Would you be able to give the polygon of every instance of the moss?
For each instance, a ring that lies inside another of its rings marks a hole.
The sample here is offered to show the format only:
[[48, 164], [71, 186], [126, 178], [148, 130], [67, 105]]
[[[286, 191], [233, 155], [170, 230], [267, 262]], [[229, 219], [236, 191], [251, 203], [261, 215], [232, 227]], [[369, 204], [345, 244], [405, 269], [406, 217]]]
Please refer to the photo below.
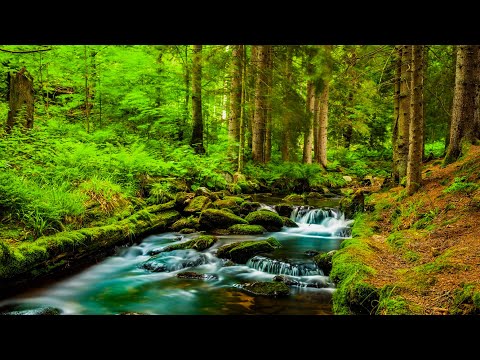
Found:
[[242, 215], [246, 215], [251, 212], [256, 210], [262, 205], [258, 202], [246, 201], [240, 205], [239, 212]]
[[193, 249], [198, 251], [202, 251], [210, 247], [218, 241], [217, 237], [210, 235], [200, 235], [198, 237], [182, 243], [176, 244], [171, 245], [166, 247], [164, 250], [166, 252], [174, 250]]
[[404, 235], [403, 232], [399, 231], [397, 232], [391, 233], [387, 238], [386, 242], [391, 246], [396, 249], [402, 248], [406, 241], [407, 240]]
[[185, 207], [183, 211], [189, 213], [194, 213], [199, 212], [206, 209], [211, 203], [211, 201], [209, 197], [201, 195], [202, 196], [197, 196], [191, 200], [187, 206]]
[[237, 263], [244, 264], [252, 257], [258, 254], [271, 252], [275, 249], [269, 242], [265, 240], [259, 241], [250, 241], [236, 242], [222, 246], [217, 251], [217, 257], [231, 260]]
[[184, 228], [179, 231], [180, 234], [189, 234], [197, 232], [197, 230], [192, 228]]
[[270, 237], [265, 240], [265, 241], [269, 243], [273, 248], [278, 248], [282, 247], [281, 243], [275, 238], [274, 237]]
[[294, 221], [287, 217], [283, 216], [282, 217], [283, 223], [285, 227], [299, 227], [299, 225]]
[[480, 292], [475, 291], [475, 284], [462, 284], [462, 287], [454, 291], [454, 298], [450, 313], [456, 315], [476, 315], [480, 314]]
[[280, 216], [282, 216], [289, 217], [291, 214], [293, 210], [293, 206], [290, 204], [285, 203], [282, 203], [274, 205], [274, 208]]
[[246, 200], [242, 197], [238, 196], [226, 196], [225, 195], [224, 200], [228, 201], [232, 201], [236, 203], [238, 205], [242, 205], [245, 201]]
[[185, 228], [191, 228], [196, 229], [199, 227], [199, 223], [198, 218], [190, 217], [186, 218], [182, 218], [173, 223], [170, 228], [174, 231], [177, 232]]
[[249, 283], [242, 284], [241, 288], [246, 291], [255, 295], [268, 296], [278, 297], [279, 296], [288, 296], [290, 293], [290, 289], [285, 283], [281, 282], [255, 282]]
[[408, 261], [411, 262], [415, 262], [419, 260], [420, 259], [420, 255], [414, 251], [408, 250], [403, 254], [403, 258]]
[[335, 251], [329, 251], [331, 252], [321, 253], [319, 254], [314, 256], [313, 259], [318, 268], [319, 268], [323, 271], [324, 275], [328, 276], [330, 274], [332, 267], [332, 260], [333, 256], [335, 253]]
[[238, 224], [248, 224], [247, 221], [234, 214], [224, 210], [211, 209], [207, 209], [201, 213], [199, 220], [200, 229], [210, 229], [219, 228], [224, 229], [228, 228], [233, 225]]
[[408, 302], [401, 296], [395, 294], [396, 286], [385, 285], [380, 291], [380, 297], [376, 314], [383, 315], [407, 315], [413, 312], [409, 309]]
[[221, 200], [220, 199], [213, 202], [213, 206], [218, 209], [228, 209], [235, 213], [239, 214], [240, 210], [240, 209], [239, 205], [235, 201], [231, 199], [227, 199]]
[[340, 200], [339, 207], [340, 211], [344, 213], [346, 218], [350, 219], [354, 218], [355, 214], [364, 212], [365, 206], [365, 199], [363, 190], [358, 190], [352, 195], [346, 196]]
[[245, 217], [245, 219], [249, 224], [256, 225], [260, 225], [269, 231], [279, 231], [283, 226], [283, 221], [281, 217], [277, 214], [271, 211], [265, 210], [258, 210], [253, 212], [252, 212]]
[[233, 225], [228, 229], [231, 234], [244, 235], [251, 235], [262, 234], [267, 231], [266, 230], [265, 228], [260, 225], [255, 225], [235, 224], [237, 225]]
[[284, 200], [286, 202], [294, 202], [292, 203], [300, 202], [304, 203], [304, 197], [303, 195], [295, 194], [291, 194], [286, 196], [281, 200]]

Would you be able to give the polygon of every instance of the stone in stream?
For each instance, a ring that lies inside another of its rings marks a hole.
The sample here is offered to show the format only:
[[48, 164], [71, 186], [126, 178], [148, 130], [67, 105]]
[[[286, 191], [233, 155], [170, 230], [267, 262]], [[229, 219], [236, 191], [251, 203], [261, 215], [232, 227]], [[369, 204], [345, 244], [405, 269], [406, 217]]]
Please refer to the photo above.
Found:
[[240, 205], [239, 214], [242, 215], [246, 215], [260, 208], [261, 204], [259, 202], [245, 201]]
[[140, 264], [139, 267], [152, 272], [169, 272], [183, 269], [188, 267], [192, 267], [208, 263], [209, 259], [205, 254], [197, 252], [193, 250], [176, 250], [169, 252], [163, 252]]
[[321, 252], [314, 250], [307, 250], [306, 252], [305, 250], [305, 255], [310, 256], [314, 256], [319, 254]]
[[202, 251], [210, 247], [217, 242], [218, 238], [212, 235], [200, 235], [200, 236], [185, 242], [177, 244], [170, 245], [164, 248], [162, 252], [166, 252], [174, 250], [185, 249], [193, 249], [198, 251]]
[[199, 219], [200, 229], [215, 229], [217, 228], [226, 229], [233, 225], [238, 224], [247, 224], [248, 222], [240, 217], [232, 213], [225, 210], [211, 209], [207, 209], [202, 212]]
[[304, 199], [303, 195], [297, 194], [290, 194], [283, 198], [284, 201], [289, 202], [303, 202], [304, 200]]
[[18, 306], [16, 307], [10, 311], [0, 312], [0, 315], [60, 315], [62, 312], [62, 310], [54, 307], [46, 306], [42, 306], [37, 308], [29, 309], [22, 309], [22, 306]]
[[236, 263], [244, 264], [252, 257], [258, 254], [271, 252], [276, 248], [270, 242], [266, 240], [262, 240], [258, 241], [246, 241], [236, 242], [229, 244], [224, 245], [220, 247], [217, 251], [216, 256], [220, 258], [229, 259]]
[[341, 199], [339, 205], [339, 209], [345, 214], [345, 218], [349, 219], [353, 219], [354, 215], [358, 212], [364, 212], [364, 192], [361, 190], [357, 190], [353, 195], [347, 196]]
[[267, 231], [266, 230], [263, 226], [259, 225], [257, 225], [235, 224], [237, 225], [233, 225], [228, 229], [230, 234], [243, 235], [255, 235], [262, 234]]
[[299, 227], [299, 226], [296, 222], [292, 220], [288, 217], [282, 216], [282, 219], [285, 227], [291, 227], [289, 228], [295, 227]]
[[180, 234], [189, 234], [197, 232], [197, 230], [192, 228], [184, 228], [179, 231]]
[[210, 206], [212, 202], [211, 201], [209, 197], [205, 196], [196, 196], [196, 197], [192, 199], [184, 209], [183, 211], [190, 214], [197, 213], [205, 209]]
[[258, 210], [248, 214], [245, 219], [249, 224], [254, 225], [259, 225], [263, 226], [266, 230], [271, 231], [280, 231], [284, 224], [282, 218], [277, 214], [271, 211], [265, 210]]
[[293, 210], [293, 206], [289, 204], [285, 203], [279, 203], [281, 204], [274, 205], [274, 208], [280, 216], [282, 216], [289, 217], [291, 214]]
[[324, 275], [328, 276], [330, 273], [332, 269], [332, 258], [336, 251], [337, 250], [333, 250], [328, 252], [315, 255], [313, 259], [317, 266], [323, 271]]
[[273, 277], [273, 281], [278, 282], [282, 282], [287, 285], [291, 286], [294, 285], [299, 286], [300, 284], [301, 283], [292, 278], [285, 275], [276, 275]]
[[286, 284], [282, 282], [255, 282], [251, 283], [245, 283], [240, 285], [239, 287], [249, 293], [256, 295], [275, 297], [281, 297], [290, 295], [290, 290]]
[[186, 271], [184, 272], [178, 273], [177, 276], [179, 278], [191, 279], [208, 280], [218, 280], [218, 275], [214, 274], [202, 274], [191, 271]]
[[170, 227], [174, 232], [178, 232], [185, 228], [190, 228], [197, 229], [199, 225], [199, 223], [198, 218], [190, 217], [186, 218], [182, 218], [174, 222]]
[[286, 275], [278, 275], [274, 276], [273, 281], [285, 283], [286, 285], [291, 286], [305, 287], [314, 288], [323, 288], [328, 287], [331, 285], [328, 280], [324, 279], [320, 280], [316, 279], [311, 280], [307, 282], [301, 282], [293, 278]]

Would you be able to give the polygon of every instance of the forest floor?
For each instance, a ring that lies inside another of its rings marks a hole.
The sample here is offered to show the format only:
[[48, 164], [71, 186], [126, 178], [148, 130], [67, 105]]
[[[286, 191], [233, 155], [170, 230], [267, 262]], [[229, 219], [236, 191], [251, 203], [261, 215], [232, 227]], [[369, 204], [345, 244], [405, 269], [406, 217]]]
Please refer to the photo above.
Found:
[[[374, 274], [365, 281], [378, 289], [389, 287], [391, 295], [398, 299], [402, 299], [402, 313], [419, 314], [461, 314], [478, 313], [480, 298], [480, 232], [478, 228], [480, 221], [480, 146], [471, 146], [467, 154], [460, 160], [443, 168], [440, 160], [433, 160], [426, 164], [422, 173], [423, 186], [414, 196], [407, 196], [404, 187], [398, 187], [387, 190], [369, 189], [374, 191], [366, 199], [366, 207], [370, 209], [369, 224], [375, 232], [373, 236], [363, 238], [372, 250], [363, 260], [366, 265], [374, 270]], [[398, 313], [398, 309], [392, 311], [392, 307], [387, 306], [376, 312], [382, 314]]]

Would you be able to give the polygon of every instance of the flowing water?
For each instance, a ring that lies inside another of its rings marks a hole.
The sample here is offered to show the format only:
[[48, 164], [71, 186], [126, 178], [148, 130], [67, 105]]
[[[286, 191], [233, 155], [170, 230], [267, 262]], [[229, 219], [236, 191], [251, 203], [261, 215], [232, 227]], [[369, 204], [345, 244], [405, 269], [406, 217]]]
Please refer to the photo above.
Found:
[[[343, 239], [350, 236], [351, 221], [347, 219], [334, 207], [315, 208], [309, 205], [302, 205], [294, 208], [290, 218], [298, 224], [298, 228], [284, 228], [279, 232], [266, 233], [262, 235], [238, 235], [218, 236], [219, 240], [214, 246], [202, 252], [194, 250], [179, 250], [160, 252], [165, 246], [186, 241], [198, 235], [194, 234], [184, 235], [171, 232], [146, 237], [140, 244], [120, 248], [117, 253], [75, 275], [41, 288], [31, 289], [24, 293], [0, 302], [0, 313], [33, 314], [52, 308], [60, 309], [62, 314], [116, 314], [129, 313], [177, 315], [278, 314], [312, 315], [317, 314], [331, 314], [331, 297], [334, 287], [330, 280], [313, 262], [311, 251], [329, 251], [338, 248]], [[272, 253], [253, 256], [245, 265], [227, 266], [226, 261], [214, 256], [218, 247], [230, 242], [265, 239], [274, 236], [283, 246]], [[251, 295], [239, 289], [239, 284], [256, 281], [272, 281], [276, 275], [288, 276], [291, 296], [274, 298]], [[179, 278], [176, 274], [190, 270], [203, 275], [200, 279]], [[270, 205], [261, 206], [275, 211]]]

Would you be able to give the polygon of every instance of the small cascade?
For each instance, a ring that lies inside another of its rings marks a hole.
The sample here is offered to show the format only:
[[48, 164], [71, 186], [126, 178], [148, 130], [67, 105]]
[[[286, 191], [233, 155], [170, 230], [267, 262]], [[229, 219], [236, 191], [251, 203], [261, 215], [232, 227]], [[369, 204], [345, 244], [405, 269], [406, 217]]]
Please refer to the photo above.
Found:
[[273, 206], [267, 205], [263, 203], [261, 203], [258, 209], [259, 210], [266, 210], [271, 211], [275, 213], [278, 213], [274, 208]]
[[294, 221], [301, 224], [322, 224], [325, 219], [331, 218], [338, 219], [342, 217], [344, 220], [344, 215], [337, 211], [339, 210], [326, 208], [326, 209], [313, 208], [307, 205], [308, 206], [299, 206], [293, 209], [290, 219]]
[[154, 272], [170, 272], [196, 266], [217, 262], [218, 260], [210, 254], [204, 253], [200, 253], [194, 250], [175, 250], [168, 252], [163, 252], [140, 264], [141, 268]]
[[298, 265], [285, 262], [261, 256], [255, 256], [248, 260], [246, 265], [251, 268], [272, 274], [281, 275], [301, 276], [312, 275], [323, 275], [323, 271], [319, 269], [313, 264], [298, 264]]

